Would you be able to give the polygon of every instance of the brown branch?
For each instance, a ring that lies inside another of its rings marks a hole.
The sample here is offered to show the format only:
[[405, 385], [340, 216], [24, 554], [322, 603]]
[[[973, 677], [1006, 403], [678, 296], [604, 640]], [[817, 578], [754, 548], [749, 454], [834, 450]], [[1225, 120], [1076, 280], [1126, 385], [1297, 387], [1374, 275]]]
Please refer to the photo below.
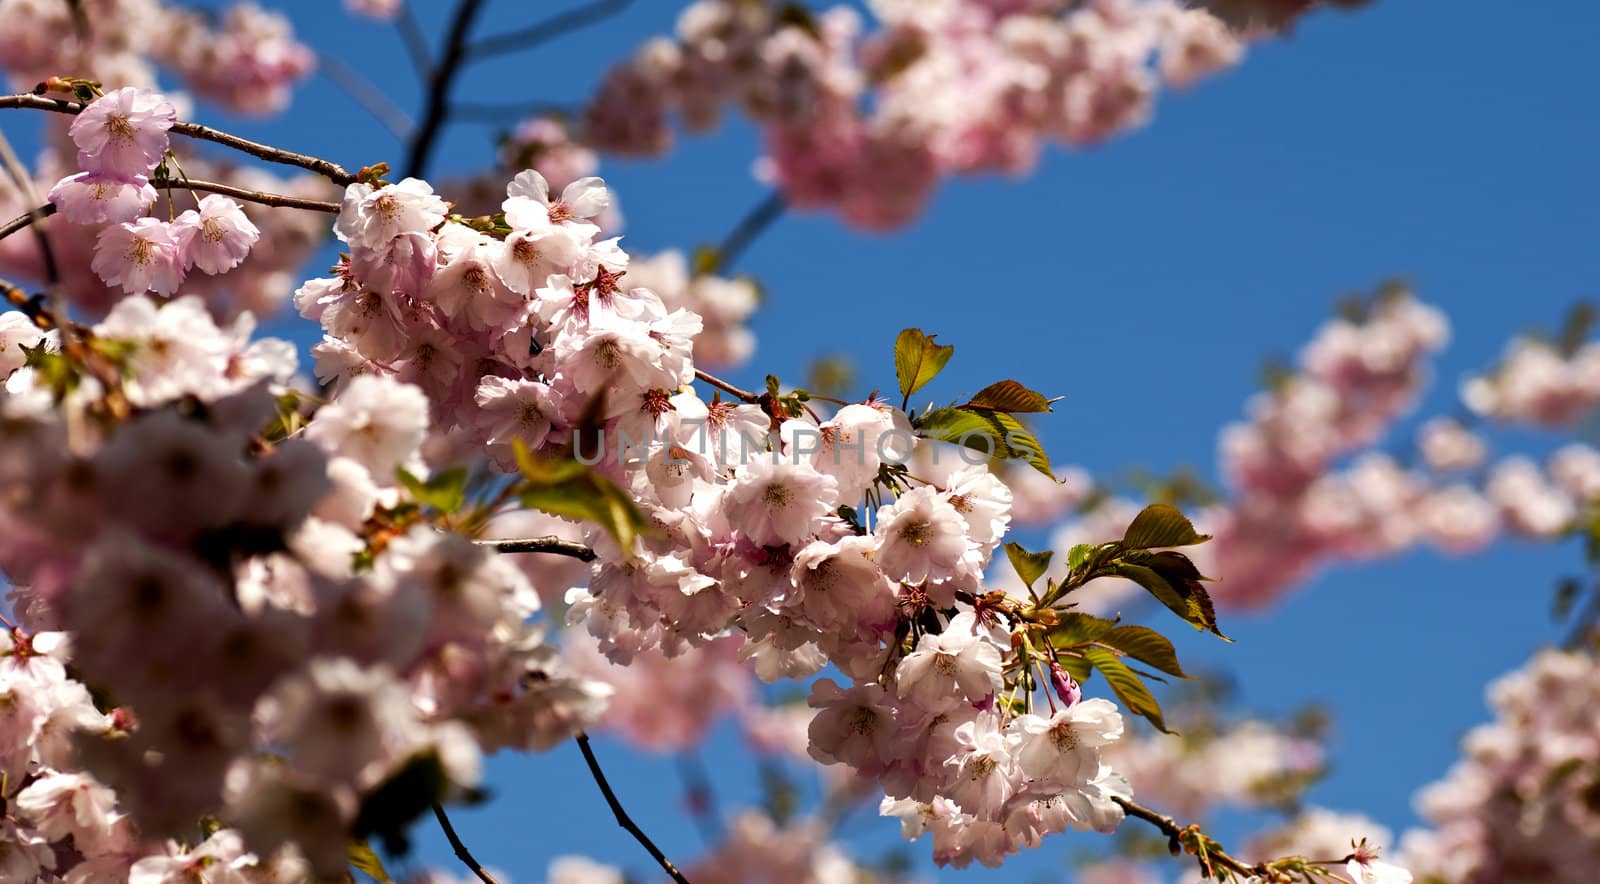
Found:
[[470, 59], [479, 60], [532, 48], [569, 33], [600, 22], [625, 10], [634, 0], [594, 0], [583, 5], [560, 13], [525, 28], [486, 38], [470, 45], [466, 51]]
[[52, 204], [47, 203], [35, 209], [27, 211], [0, 227], [0, 241], [10, 235], [30, 226], [40, 219], [55, 214], [57, 208]]
[[665, 855], [634, 822], [623, 807], [611, 787], [590, 746], [587, 734], [579, 730], [575, 737], [589, 769], [602, 794], [620, 826], [634, 837], [677, 884], [689, 884], [688, 880]]
[[[1113, 797], [1113, 801], [1123, 808], [1126, 814], [1151, 824], [1168, 837], [1170, 850], [1174, 856], [1185, 850], [1196, 855], [1204, 877], [1215, 877], [1215, 867], [1221, 867], [1235, 874], [1245, 877], [1260, 876], [1264, 878], [1268, 871], [1262, 866], [1248, 864], [1224, 852], [1215, 841], [1202, 833], [1196, 825], [1183, 827], [1170, 817], [1126, 799]], [[1203, 854], [1195, 849], [1197, 845], [1204, 847]]]
[[450, 89], [465, 59], [467, 37], [473, 21], [482, 8], [484, 0], [459, 0], [445, 40], [443, 54], [438, 65], [432, 69], [424, 111], [409, 147], [405, 176], [425, 178], [429, 161], [447, 116]]
[[546, 553], [573, 557], [586, 562], [595, 561], [596, 552], [588, 546], [554, 536], [545, 536], [535, 538], [474, 540], [477, 545], [493, 549], [497, 553], [505, 554], [520, 553]]
[[716, 249], [716, 270], [720, 271], [731, 267], [754, 240], [786, 212], [786, 203], [781, 192], [775, 191], [761, 201], [743, 217]]
[[755, 404], [761, 402], [762, 396], [735, 386], [702, 370], [696, 369], [695, 373], [696, 378], [746, 403]]
[[473, 872], [484, 884], [497, 884], [494, 878], [488, 874], [474, 857], [458, 836], [442, 805], [436, 801], [432, 803], [432, 810], [455, 854], [467, 868]]
[[341, 206], [337, 203], [245, 189], [221, 183], [194, 179], [162, 179], [150, 181], [154, 188], [169, 190], [189, 190], [229, 196], [240, 200], [273, 207], [300, 209], [335, 214], [339, 214]]
[[[160, 179], [151, 181], [151, 185], [159, 189], [171, 190], [176, 189], [220, 194], [246, 201], [279, 208], [291, 208], [337, 214], [340, 210], [339, 204], [327, 201], [309, 199], [258, 191], [253, 191], [215, 182], [200, 180], [180, 180]], [[55, 214], [57, 209], [56, 205], [48, 203], [22, 214], [0, 227], [0, 240], [35, 223], [39, 219]]]
[[[337, 163], [259, 143], [199, 124], [181, 121], [174, 124], [170, 131], [188, 137], [215, 143], [273, 163], [296, 166], [321, 175], [340, 185], [348, 185], [358, 178]], [[0, 109], [19, 108], [42, 110], [73, 115], [81, 113], [85, 108], [83, 104], [73, 101], [32, 94], [0, 95]]]
[[[47, 214], [35, 209], [32, 220], [32, 229], [37, 242], [43, 267], [47, 290], [53, 298], [57, 295], [60, 278], [59, 267], [43, 221]], [[33, 183], [30, 172], [15, 153], [8, 139], [0, 132], [0, 157], [19, 191], [29, 203], [37, 204], [41, 202]]]

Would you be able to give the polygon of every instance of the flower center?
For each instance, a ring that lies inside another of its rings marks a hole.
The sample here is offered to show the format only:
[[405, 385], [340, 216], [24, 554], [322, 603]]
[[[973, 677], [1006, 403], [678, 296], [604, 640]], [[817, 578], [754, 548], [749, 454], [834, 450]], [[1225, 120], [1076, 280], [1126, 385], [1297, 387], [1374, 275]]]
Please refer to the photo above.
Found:
[[925, 518], [910, 519], [898, 529], [898, 535], [905, 542], [915, 546], [926, 545], [930, 540], [933, 532], [931, 522]]

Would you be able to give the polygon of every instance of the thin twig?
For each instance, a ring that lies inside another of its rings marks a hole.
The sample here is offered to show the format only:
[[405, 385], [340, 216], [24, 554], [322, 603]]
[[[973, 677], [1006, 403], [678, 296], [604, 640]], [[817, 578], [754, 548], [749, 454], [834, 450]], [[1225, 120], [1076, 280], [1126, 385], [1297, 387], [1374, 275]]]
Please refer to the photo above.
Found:
[[299, 209], [337, 214], [342, 210], [338, 203], [245, 189], [221, 183], [194, 179], [178, 180], [155, 180], [150, 183], [158, 189], [185, 189], [228, 196], [245, 201], [273, 207]]
[[457, 834], [442, 805], [436, 801], [432, 803], [432, 810], [455, 854], [467, 868], [473, 872], [484, 884], [497, 884], [494, 878], [485, 871], [461, 840]]
[[1172, 818], [1127, 799], [1113, 797], [1113, 801], [1123, 808], [1126, 814], [1151, 824], [1168, 837], [1171, 850], [1176, 855], [1180, 850], [1189, 848], [1191, 839], [1203, 839], [1209, 846], [1205, 849], [1203, 858], [1199, 858], [1203, 872], [1210, 872], [1206, 865], [1223, 867], [1234, 873], [1246, 877], [1265, 875], [1262, 867], [1248, 864], [1224, 852], [1216, 842], [1201, 834], [1196, 826], [1182, 827]]
[[587, 562], [594, 561], [597, 555], [593, 549], [580, 543], [566, 540], [553, 536], [519, 539], [499, 539], [475, 540], [474, 543], [503, 554], [520, 553], [548, 553], [572, 557]]
[[409, 137], [413, 126], [411, 119], [385, 92], [337, 57], [329, 53], [319, 53], [317, 69], [320, 73], [348, 95], [399, 140], [403, 141]]
[[[317, 173], [340, 185], [346, 185], [357, 181], [356, 177], [337, 163], [259, 143], [199, 124], [181, 121], [174, 124], [170, 131], [187, 137], [213, 142], [270, 162], [295, 166]], [[42, 110], [73, 115], [81, 113], [86, 106], [78, 102], [32, 94], [0, 95], [0, 109], [19, 108]]]
[[426, 81], [432, 75], [432, 62], [425, 34], [409, 2], [402, 2], [395, 19], [397, 28], [419, 79]]
[[483, 0], [459, 0], [448, 31], [441, 60], [433, 70], [430, 78], [424, 112], [409, 147], [405, 176], [421, 178], [425, 177], [429, 161], [447, 116], [450, 89], [465, 58], [466, 42], [473, 20], [483, 7]]
[[14, 233], [35, 224], [39, 219], [55, 214], [57, 208], [52, 204], [48, 203], [23, 213], [0, 227], [0, 241]]
[[634, 0], [594, 0], [583, 5], [560, 13], [525, 28], [483, 39], [467, 47], [467, 56], [474, 61], [532, 48], [569, 33], [600, 22], [625, 10]]
[[752, 404], [759, 403], [762, 397], [758, 394], [740, 388], [701, 370], [696, 369], [696, 378], [744, 402]]
[[[59, 267], [43, 221], [47, 214], [35, 209], [31, 221], [44, 268], [46, 288], [51, 298], [57, 297], [60, 278]], [[16, 154], [7, 138], [0, 132], [0, 158], [21, 194], [28, 203], [37, 204], [41, 202], [29, 171]]]
[[730, 268], [752, 242], [786, 211], [786, 203], [781, 192], [775, 190], [743, 217], [737, 225], [724, 239], [717, 249], [716, 266], [719, 271]]
[[611, 787], [590, 746], [587, 734], [579, 730], [575, 738], [593, 777], [620, 826], [635, 838], [677, 884], [689, 884], [688, 880], [665, 855], [634, 822], [623, 807]]

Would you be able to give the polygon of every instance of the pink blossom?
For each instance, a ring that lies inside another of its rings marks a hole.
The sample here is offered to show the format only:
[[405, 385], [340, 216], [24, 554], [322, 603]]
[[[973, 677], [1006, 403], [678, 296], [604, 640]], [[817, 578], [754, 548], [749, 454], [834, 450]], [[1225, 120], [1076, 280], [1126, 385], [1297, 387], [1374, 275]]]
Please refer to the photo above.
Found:
[[98, 235], [92, 266], [95, 273], [107, 284], [119, 286], [131, 296], [151, 291], [163, 295], [174, 294], [183, 281], [185, 265], [181, 247], [182, 233], [171, 224], [147, 216], [131, 222], [124, 222], [108, 226]]
[[175, 222], [182, 252], [188, 261], [207, 274], [218, 274], [236, 267], [248, 254], [261, 233], [244, 213], [239, 204], [224, 196], [209, 194], [200, 199], [198, 209], [184, 211]]
[[176, 108], [159, 93], [132, 87], [125, 87], [107, 93], [91, 102], [77, 117], [67, 131], [78, 148], [78, 164], [83, 170], [127, 178], [146, 175], [160, 162], [168, 147], [168, 131], [176, 121]]
[[84, 172], [63, 179], [51, 188], [48, 198], [68, 221], [78, 224], [118, 223], [131, 221], [143, 214], [159, 198], [157, 193], [144, 176], [125, 177], [99, 172]]

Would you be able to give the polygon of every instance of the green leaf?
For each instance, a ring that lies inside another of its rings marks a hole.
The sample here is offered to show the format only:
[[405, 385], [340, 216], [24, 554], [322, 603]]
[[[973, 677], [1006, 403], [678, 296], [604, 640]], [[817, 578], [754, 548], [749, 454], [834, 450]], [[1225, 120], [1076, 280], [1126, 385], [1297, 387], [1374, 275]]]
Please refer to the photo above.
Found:
[[907, 399], [915, 392], [939, 374], [953, 354], [954, 347], [934, 344], [934, 336], [925, 335], [920, 329], [906, 328], [897, 337], [894, 354], [899, 389]]
[[1087, 564], [1096, 549], [1096, 545], [1090, 544], [1078, 544], [1069, 549], [1068, 564], [1070, 572], [1078, 572]]
[[631, 555], [635, 540], [650, 531], [649, 523], [628, 495], [613, 482], [574, 460], [557, 460], [537, 458], [518, 442], [514, 442], [514, 450], [525, 481], [518, 494], [523, 506], [566, 518], [597, 523], [613, 537], [625, 554]]
[[348, 845], [347, 850], [348, 859], [351, 866], [374, 880], [388, 884], [393, 880], [389, 875], [375, 851], [364, 841], [353, 841]]
[[1111, 573], [1134, 581], [1142, 586], [1176, 614], [1200, 630], [1208, 630], [1227, 641], [1233, 641], [1219, 631], [1213, 605], [1201, 582], [1203, 578], [1189, 559], [1181, 553], [1168, 551], [1157, 553], [1140, 552], [1132, 553], [1110, 563], [1108, 567]]
[[1050, 405], [1059, 399], [1052, 400], [1014, 380], [1003, 380], [985, 388], [971, 398], [964, 408], [989, 410], [1011, 413], [1042, 413], [1051, 411]]
[[1210, 539], [1209, 535], [1201, 535], [1195, 531], [1191, 522], [1177, 508], [1164, 504], [1153, 504], [1144, 508], [1127, 528], [1121, 543], [1125, 548], [1138, 550], [1195, 545]]
[[1113, 628], [1101, 636], [1098, 640], [1166, 674], [1185, 679], [1193, 678], [1182, 670], [1171, 642], [1159, 633], [1146, 627], [1130, 625]]
[[1029, 552], [1017, 542], [1006, 542], [1005, 547], [1007, 555], [1014, 569], [1025, 585], [1031, 589], [1033, 584], [1046, 572], [1054, 552], [1047, 550], [1036, 553]]
[[920, 416], [914, 424], [925, 436], [951, 442], [996, 458], [1023, 460], [1054, 480], [1049, 460], [1036, 438], [1013, 417], [1007, 413], [982, 410], [969, 410], [963, 407], [951, 407], [932, 410]]
[[1085, 682], [1091, 677], [1093, 670], [1088, 660], [1074, 652], [1062, 652], [1057, 659], [1059, 664], [1071, 676], [1073, 680], [1081, 684]]
[[465, 490], [469, 472], [465, 466], [457, 466], [438, 472], [425, 481], [421, 480], [402, 467], [396, 467], [397, 478], [417, 503], [428, 506], [442, 513], [449, 514], [458, 513], [466, 504]]
[[1115, 653], [1099, 647], [1088, 647], [1082, 653], [1093, 667], [1101, 672], [1111, 686], [1118, 700], [1128, 711], [1146, 718], [1159, 730], [1165, 733], [1173, 733], [1166, 726], [1158, 703], [1140, 677], [1125, 665]]
[[1106, 634], [1117, 627], [1118, 621], [1105, 619], [1078, 612], [1066, 612], [1059, 615], [1058, 623], [1047, 631], [1047, 640], [1057, 649], [1068, 648], [1099, 640]]

